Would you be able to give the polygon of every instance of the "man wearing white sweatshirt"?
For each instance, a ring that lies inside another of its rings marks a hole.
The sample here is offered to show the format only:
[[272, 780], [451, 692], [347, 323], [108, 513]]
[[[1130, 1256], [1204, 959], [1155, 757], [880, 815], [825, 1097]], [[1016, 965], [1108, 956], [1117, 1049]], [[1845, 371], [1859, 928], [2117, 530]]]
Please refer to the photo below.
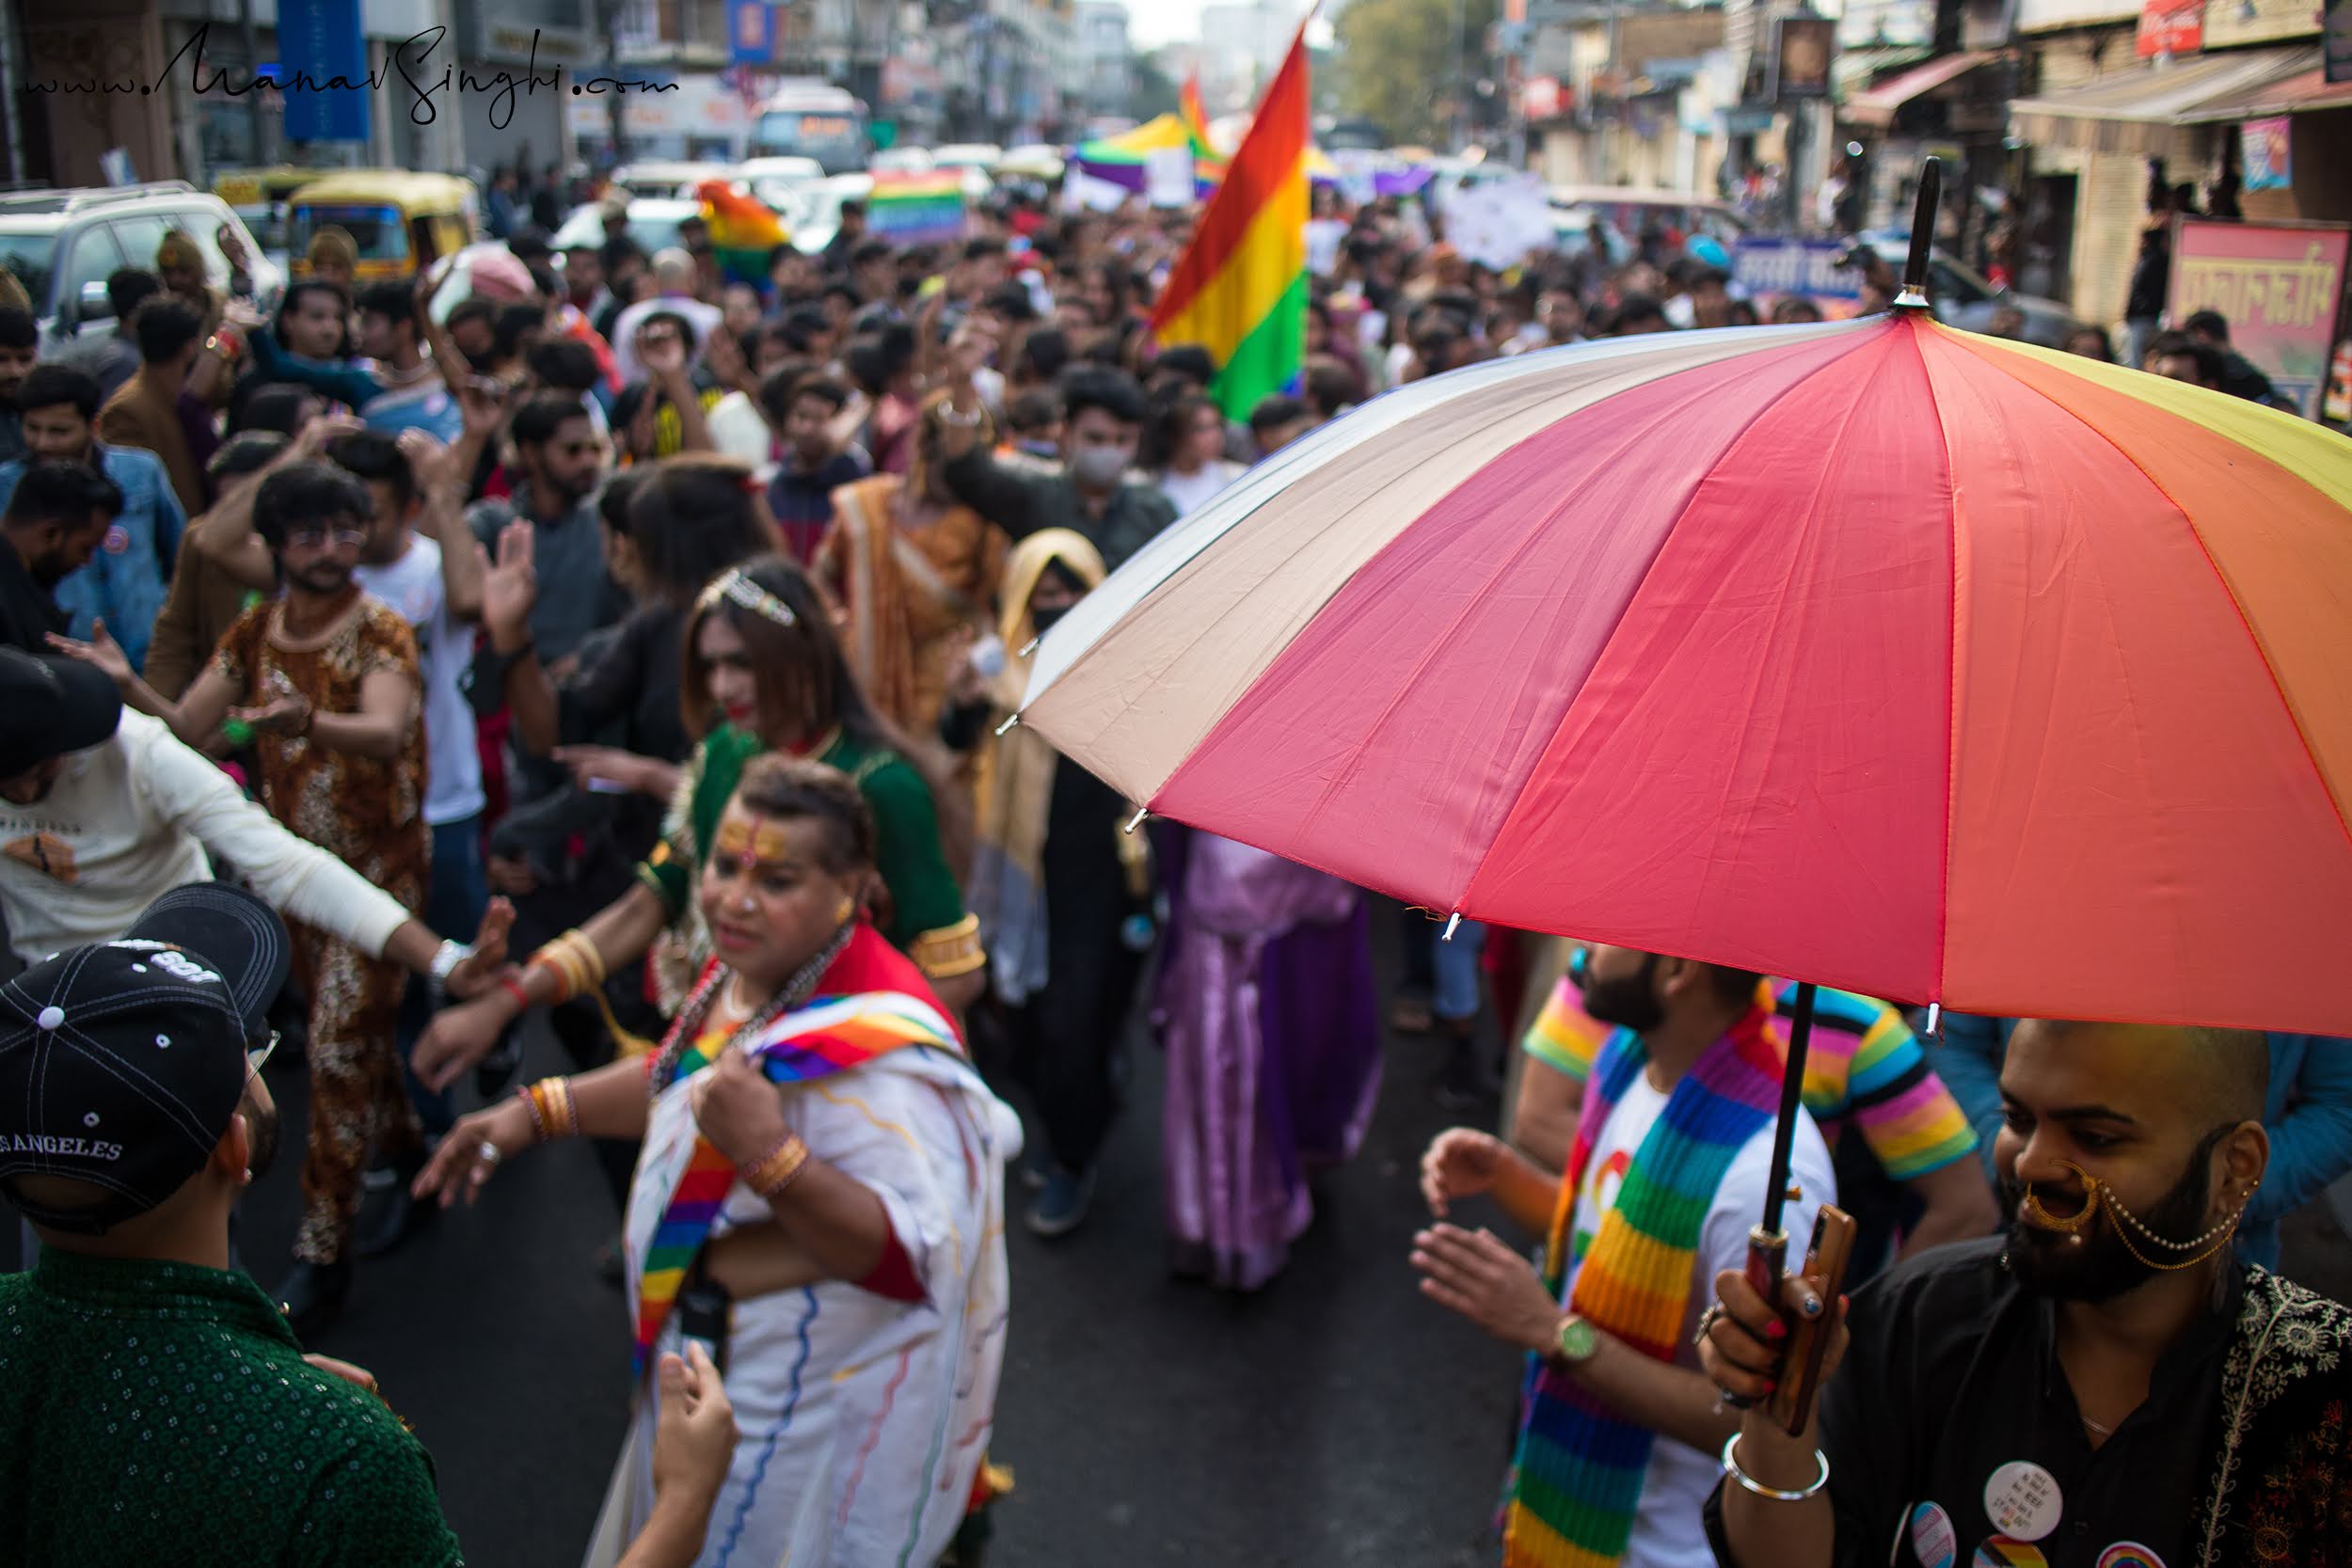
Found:
[[225, 861], [280, 913], [426, 975], [462, 997], [486, 986], [501, 967], [511, 908], [496, 900], [472, 948], [441, 940], [399, 903], [327, 852], [286, 831], [209, 759], [178, 740], [163, 721], [122, 707], [115, 684], [95, 667], [0, 647], [0, 901], [12, 950], [28, 964], [67, 947], [112, 940], [164, 891], [213, 877], [211, 855]]

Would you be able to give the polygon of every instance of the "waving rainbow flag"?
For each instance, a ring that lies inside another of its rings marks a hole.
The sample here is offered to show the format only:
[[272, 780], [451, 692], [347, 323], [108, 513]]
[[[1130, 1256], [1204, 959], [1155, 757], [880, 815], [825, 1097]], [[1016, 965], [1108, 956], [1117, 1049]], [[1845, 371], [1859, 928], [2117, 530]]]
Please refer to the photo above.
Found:
[[769, 257], [776, 245], [785, 243], [788, 235], [774, 213], [763, 203], [725, 180], [710, 179], [700, 182], [695, 190], [710, 239], [726, 279], [752, 285], [765, 293], [770, 281]]
[[1308, 165], [1311, 103], [1302, 25], [1199, 223], [1194, 239], [1169, 277], [1152, 317], [1152, 333], [1161, 344], [1198, 343], [1207, 348], [1221, 367], [1212, 391], [1230, 418], [1244, 419], [1269, 394], [1296, 388], [1302, 369], [1308, 282], [1305, 228], [1310, 209]]
[[898, 245], [933, 245], [963, 237], [966, 224], [965, 199], [961, 176], [954, 168], [927, 171], [876, 171], [867, 203], [867, 232]]

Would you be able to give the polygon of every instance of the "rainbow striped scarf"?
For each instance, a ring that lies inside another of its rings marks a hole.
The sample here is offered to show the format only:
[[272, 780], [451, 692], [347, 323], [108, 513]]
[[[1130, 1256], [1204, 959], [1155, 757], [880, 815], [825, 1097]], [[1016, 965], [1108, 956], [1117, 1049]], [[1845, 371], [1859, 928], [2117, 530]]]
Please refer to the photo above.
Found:
[[[1728, 1166], [1752, 1135], [1773, 1121], [1785, 1056], [1765, 1013], [1752, 1009], [1680, 1078], [1638, 1149], [1578, 1274], [1569, 1307], [1603, 1331], [1661, 1361], [1673, 1362], [1681, 1347], [1700, 1228]], [[1505, 1505], [1505, 1568], [1602, 1568], [1622, 1559], [1632, 1527], [1656, 1434], [1621, 1418], [1545, 1357], [1531, 1358], [1522, 1423]], [[1549, 1241], [1546, 1278], [1556, 1295], [1565, 1278], [1578, 1191], [1607, 1117], [1648, 1058], [1637, 1036], [1619, 1029], [1603, 1047], [1591, 1077]]]
[[[769, 1079], [781, 1085], [806, 1084], [862, 1067], [892, 1052], [914, 1045], [961, 1053], [956, 1038], [939, 1014], [920, 1000], [891, 990], [818, 998], [771, 1022], [750, 1046]], [[641, 1270], [634, 1358], [641, 1373], [681, 1290], [688, 1268], [707, 1237], [738, 1174], [735, 1164], [705, 1139], [697, 1137], [691, 1156], [668, 1200]], [[672, 1084], [681, 1083], [713, 1060], [726, 1039], [713, 1031], [692, 1040], [678, 1055]], [[691, 1005], [681, 1015], [678, 1028], [687, 1028], [703, 1010]]]

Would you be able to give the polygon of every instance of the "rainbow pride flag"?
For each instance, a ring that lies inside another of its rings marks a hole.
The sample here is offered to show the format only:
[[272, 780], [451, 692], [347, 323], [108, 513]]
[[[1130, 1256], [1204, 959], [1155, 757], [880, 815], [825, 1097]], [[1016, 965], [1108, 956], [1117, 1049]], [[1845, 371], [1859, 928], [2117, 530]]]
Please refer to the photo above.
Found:
[[1269, 394], [1296, 389], [1303, 363], [1308, 279], [1305, 228], [1310, 209], [1308, 163], [1311, 113], [1308, 59], [1301, 27], [1196, 229], [1193, 241], [1169, 276], [1152, 318], [1152, 334], [1161, 344], [1198, 343], [1209, 349], [1220, 367], [1212, 393], [1230, 418], [1244, 419]]
[[725, 278], [746, 283], [766, 293], [770, 279], [769, 257], [776, 245], [787, 242], [788, 234], [773, 211], [726, 180], [710, 179], [701, 182], [695, 189], [707, 228]]
[[866, 209], [866, 231], [896, 245], [931, 245], [962, 238], [967, 219], [961, 174], [954, 170], [882, 171], [875, 173]]

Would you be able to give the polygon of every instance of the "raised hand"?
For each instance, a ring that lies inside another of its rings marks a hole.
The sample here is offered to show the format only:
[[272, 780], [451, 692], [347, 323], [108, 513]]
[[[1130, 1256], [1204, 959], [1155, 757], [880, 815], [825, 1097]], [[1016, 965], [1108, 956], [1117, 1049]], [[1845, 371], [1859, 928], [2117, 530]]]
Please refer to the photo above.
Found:
[[529, 640], [528, 621], [536, 604], [533, 527], [527, 519], [516, 518], [500, 531], [496, 561], [484, 560], [482, 619], [490, 635], [493, 646], [503, 652], [517, 652]]
[[127, 688], [135, 677], [126, 654], [112, 637], [102, 618], [93, 620], [93, 634], [90, 641], [83, 642], [54, 632], [47, 635], [48, 644], [58, 653], [98, 668], [122, 688]]
[[466, 434], [486, 439], [496, 435], [504, 420], [508, 388], [504, 383], [486, 377], [470, 377], [463, 386], [459, 397], [463, 428]]
[[1415, 1235], [1411, 1262], [1422, 1274], [1421, 1291], [1515, 1348], [1541, 1354], [1552, 1346], [1561, 1316], [1560, 1306], [1527, 1259], [1487, 1230], [1470, 1232], [1441, 1223]]
[[1434, 1217], [1446, 1218], [1452, 1202], [1490, 1192], [1508, 1151], [1499, 1138], [1482, 1131], [1456, 1127], [1440, 1133], [1426, 1149], [1421, 1164], [1421, 1189]]
[[1845, 1297], [1829, 1304], [1798, 1275], [1784, 1276], [1777, 1304], [1768, 1302], [1739, 1270], [1725, 1270], [1716, 1275], [1716, 1302], [1704, 1316], [1697, 1344], [1702, 1370], [1721, 1391], [1753, 1403], [1771, 1396], [1776, 1386], [1788, 1348], [1789, 1323], [1834, 1312], [1835, 1321], [1822, 1359], [1821, 1380], [1825, 1381], [1842, 1358], [1849, 1341]]
[[297, 693], [288, 693], [260, 706], [230, 707], [227, 718], [244, 722], [256, 734], [295, 736], [304, 733], [310, 726], [313, 712], [310, 700]]
[[532, 1146], [537, 1139], [529, 1113], [518, 1097], [460, 1117], [437, 1146], [433, 1156], [412, 1184], [412, 1196], [420, 1200], [436, 1197], [445, 1209], [463, 1196], [469, 1207], [503, 1160]]
[[450, 973], [445, 988], [450, 995], [461, 1000], [470, 998], [490, 988], [506, 965], [509, 935], [516, 914], [513, 904], [503, 896], [489, 899], [472, 945], [472, 953]]
[[776, 1089], [744, 1052], [730, 1049], [696, 1077], [690, 1092], [698, 1127], [713, 1147], [740, 1167], [756, 1163], [782, 1143], [789, 1132]]
[[417, 1042], [411, 1067], [420, 1082], [435, 1091], [443, 1090], [489, 1053], [515, 1012], [514, 1003], [501, 990], [490, 990], [478, 997], [437, 1012]]
[[716, 1497], [727, 1475], [739, 1434], [721, 1375], [701, 1342], [687, 1340], [684, 1356], [664, 1353], [658, 1364], [659, 1406], [652, 1457], [653, 1481], [657, 1497]]

